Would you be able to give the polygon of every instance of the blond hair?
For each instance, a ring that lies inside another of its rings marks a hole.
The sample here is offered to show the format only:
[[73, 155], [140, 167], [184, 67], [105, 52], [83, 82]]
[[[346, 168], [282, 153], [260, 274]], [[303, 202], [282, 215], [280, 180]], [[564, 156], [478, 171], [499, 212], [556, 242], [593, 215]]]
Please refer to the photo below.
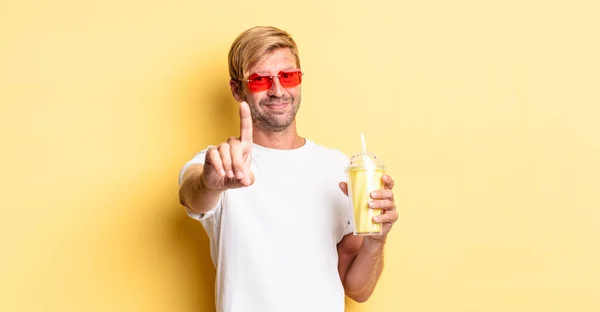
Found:
[[246, 79], [249, 74], [249, 68], [256, 64], [265, 56], [269, 53], [278, 48], [289, 48], [295, 57], [297, 67], [300, 68], [300, 62], [296, 43], [292, 38], [290, 34], [277, 28], [269, 26], [258, 26], [249, 29], [240, 34], [234, 41], [231, 46], [228, 57], [229, 71], [231, 79], [237, 83]]

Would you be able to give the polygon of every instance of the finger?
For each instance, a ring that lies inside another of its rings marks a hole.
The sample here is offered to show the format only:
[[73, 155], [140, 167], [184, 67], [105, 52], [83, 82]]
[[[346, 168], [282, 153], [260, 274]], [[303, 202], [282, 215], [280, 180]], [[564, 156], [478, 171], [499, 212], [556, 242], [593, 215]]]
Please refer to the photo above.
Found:
[[398, 220], [398, 213], [395, 211], [389, 211], [384, 214], [377, 216], [373, 217], [373, 221], [377, 223], [392, 223]]
[[215, 172], [221, 176], [225, 176], [226, 174], [223, 168], [221, 158], [219, 154], [218, 149], [214, 147], [213, 147], [208, 150], [206, 155], [205, 162], [210, 165], [214, 168]]
[[393, 192], [389, 189], [380, 189], [382, 190], [378, 190], [371, 192], [371, 197], [374, 199], [388, 199], [393, 200]]
[[231, 152], [232, 164], [232, 168], [235, 176], [238, 180], [244, 178], [244, 173], [245, 167], [244, 169], [245, 162], [244, 162], [242, 146], [240, 141], [232, 138], [230, 138], [229, 142]]
[[377, 209], [390, 210], [395, 210], [396, 206], [395, 206], [394, 202], [388, 199], [384, 199], [386, 200], [373, 200], [368, 203], [369, 208]]
[[240, 103], [240, 139], [244, 148], [246, 152], [252, 147], [253, 140], [252, 135], [253, 135], [252, 130], [252, 122], [250, 109], [248, 104], [244, 101]]
[[386, 174], [382, 176], [382, 180], [384, 184], [384, 189], [389, 189], [391, 190], [394, 186], [395, 183], [391, 176], [390, 176]]
[[339, 185], [340, 188], [343, 193], [347, 196], [348, 196], [348, 192], [347, 183], [345, 182], [340, 182]]
[[223, 143], [219, 145], [219, 153], [223, 168], [227, 174], [227, 178], [228, 177], [233, 179], [234, 173], [232, 170], [232, 163], [230, 151], [230, 145], [227, 143]]

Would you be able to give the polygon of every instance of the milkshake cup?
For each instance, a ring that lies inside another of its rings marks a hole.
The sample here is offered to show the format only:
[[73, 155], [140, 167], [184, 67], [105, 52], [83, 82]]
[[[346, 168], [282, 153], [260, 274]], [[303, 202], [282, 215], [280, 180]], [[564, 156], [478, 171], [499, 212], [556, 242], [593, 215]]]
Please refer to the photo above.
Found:
[[366, 152], [366, 147], [364, 143], [364, 136], [361, 136], [363, 141], [363, 152], [352, 156], [350, 162], [346, 168], [346, 174], [348, 189], [348, 195], [354, 223], [353, 231], [354, 235], [382, 235], [382, 225], [373, 221], [373, 217], [377, 216], [382, 214], [382, 209], [377, 209], [369, 208], [368, 202], [372, 200], [370, 193], [383, 188], [382, 176], [385, 174], [385, 168], [382, 162], [372, 153]]

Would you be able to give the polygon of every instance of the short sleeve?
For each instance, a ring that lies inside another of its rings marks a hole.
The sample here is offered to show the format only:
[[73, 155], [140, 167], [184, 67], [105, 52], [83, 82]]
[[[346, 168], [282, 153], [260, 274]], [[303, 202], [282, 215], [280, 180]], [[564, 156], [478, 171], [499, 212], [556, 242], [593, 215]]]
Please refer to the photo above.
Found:
[[202, 150], [195, 154], [193, 158], [186, 162], [180, 171], [179, 176], [179, 185], [181, 185], [185, 171], [192, 165], [199, 164], [204, 164], [207, 150], [211, 147], [210, 146], [206, 149]]
[[[340, 221], [344, 223], [342, 229], [342, 237], [349, 234], [353, 233], [354, 229], [352, 208], [350, 204], [347, 196], [342, 193], [336, 188], [340, 197], [340, 202], [342, 206], [341, 210], [342, 212], [340, 216], [341, 220]], [[336, 156], [335, 163], [335, 167], [339, 169], [336, 171], [337, 181], [343, 181], [347, 182], [346, 175], [344, 170], [349, 160], [349, 157], [341, 152], [337, 151]]]
[[349, 212], [349, 215], [348, 213], [346, 223], [344, 230], [344, 236], [348, 234], [354, 233], [353, 232], [353, 219], [351, 214], [350, 211]]

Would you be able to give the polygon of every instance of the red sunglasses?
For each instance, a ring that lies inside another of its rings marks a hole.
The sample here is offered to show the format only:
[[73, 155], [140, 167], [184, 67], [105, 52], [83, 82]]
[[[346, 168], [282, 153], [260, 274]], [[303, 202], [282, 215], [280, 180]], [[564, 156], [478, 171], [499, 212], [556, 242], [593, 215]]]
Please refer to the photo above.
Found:
[[258, 92], [268, 90], [272, 87], [274, 78], [277, 77], [281, 86], [285, 88], [289, 88], [297, 86], [301, 83], [303, 73], [299, 70], [295, 71], [280, 71], [277, 75], [273, 76], [265, 75], [260, 75], [256, 73], [252, 74], [247, 81], [250, 92]]

